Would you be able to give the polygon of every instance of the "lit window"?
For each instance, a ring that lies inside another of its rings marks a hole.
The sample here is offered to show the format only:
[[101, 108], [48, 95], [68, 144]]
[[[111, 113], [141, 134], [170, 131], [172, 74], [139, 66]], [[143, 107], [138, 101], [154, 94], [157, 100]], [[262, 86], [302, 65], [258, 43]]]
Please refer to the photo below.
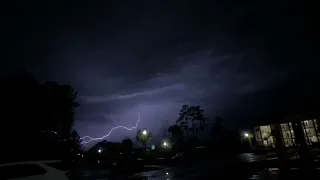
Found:
[[312, 136], [311, 139], [312, 142], [318, 142], [318, 140], [316, 136]]
[[264, 139], [263, 143], [266, 147], [268, 144], [269, 143], [265, 140]]
[[309, 129], [306, 129], [306, 132], [309, 136], [311, 133]]

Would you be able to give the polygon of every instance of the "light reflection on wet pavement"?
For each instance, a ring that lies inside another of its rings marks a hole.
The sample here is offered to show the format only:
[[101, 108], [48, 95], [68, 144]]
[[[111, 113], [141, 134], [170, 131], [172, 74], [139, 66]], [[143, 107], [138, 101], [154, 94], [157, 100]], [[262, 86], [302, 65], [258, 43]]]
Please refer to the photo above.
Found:
[[[239, 166], [233, 166], [225, 168], [223, 173], [218, 172], [223, 169], [217, 167], [220, 165], [221, 167], [225, 164], [231, 163], [228, 161], [223, 162], [219, 161], [216, 161], [212, 159], [206, 159], [199, 162], [195, 163], [195, 165], [187, 164], [178, 167], [152, 166], [146, 166], [145, 172], [137, 173], [129, 177], [124, 178], [114, 177], [113, 178], [107, 177], [102, 177], [99, 179], [107, 179], [111, 180], [113, 179], [152, 180], [170, 180], [177, 179], [175, 180], [204, 179], [226, 179], [231, 178], [235, 176], [238, 179], [248, 179], [252, 180], [265, 179], [275, 179], [279, 180], [283, 179], [287, 179], [293, 175], [289, 174], [302, 174], [306, 172], [301, 173], [301, 169], [296, 168], [292, 168], [286, 173], [284, 175], [279, 173], [279, 168], [271, 168], [259, 169], [255, 168], [251, 170], [252, 166], [248, 167], [244, 167], [240, 165], [241, 170], [237, 168]], [[237, 156], [238, 160], [243, 163], [251, 163], [261, 161], [272, 161], [277, 159], [276, 153], [272, 152], [266, 153], [244, 153]], [[311, 174], [314, 176], [318, 176], [320, 169], [313, 169]], [[298, 156], [290, 156], [289, 159], [296, 159]], [[227, 168], [230, 168], [229, 172]], [[294, 178], [295, 176], [291, 177]]]
[[[286, 173], [280, 174], [279, 172], [279, 168], [267, 168], [260, 171], [254, 172], [247, 176], [240, 176], [240, 177], [232, 172], [225, 176], [214, 176], [215, 171], [208, 172], [204, 172], [200, 170], [191, 169], [175, 168], [165, 168], [161, 169], [145, 172], [135, 174], [127, 178], [112, 178], [108, 177], [102, 178], [97, 178], [97, 180], [109, 179], [110, 180], [120, 180], [124, 179], [129, 180], [176, 180], [207, 179], [227, 179], [237, 177], [237, 179], [250, 180], [275, 180], [290, 179], [299, 177], [298, 179], [310, 177], [314, 177], [314, 179], [320, 179], [320, 169], [314, 169], [310, 171], [306, 172], [302, 172], [301, 169], [293, 168], [289, 169]], [[208, 174], [212, 174], [209, 177]]]
[[[282, 174], [279, 172], [279, 168], [267, 168], [260, 171], [255, 172], [248, 176], [244, 177], [239, 177], [235, 174], [229, 176], [231, 177], [224, 176], [226, 177], [217, 176], [219, 177], [211, 176], [206, 176], [200, 172], [187, 172], [181, 169], [166, 169], [149, 172], [141, 174], [136, 174], [128, 179], [137, 180], [180, 180], [203, 179], [225, 179], [237, 177], [238, 179], [249, 180], [272, 180], [295, 179], [295, 178], [302, 179], [312, 177], [316, 179], [320, 178], [320, 169], [313, 169], [309, 171], [303, 171], [297, 168], [292, 168]], [[210, 172], [213, 173], [215, 172]]]
[[262, 154], [256, 153], [245, 153], [239, 154], [238, 159], [243, 162], [253, 162], [267, 160], [272, 160], [277, 159], [276, 154], [275, 152], [270, 152], [266, 153], [260, 153]]

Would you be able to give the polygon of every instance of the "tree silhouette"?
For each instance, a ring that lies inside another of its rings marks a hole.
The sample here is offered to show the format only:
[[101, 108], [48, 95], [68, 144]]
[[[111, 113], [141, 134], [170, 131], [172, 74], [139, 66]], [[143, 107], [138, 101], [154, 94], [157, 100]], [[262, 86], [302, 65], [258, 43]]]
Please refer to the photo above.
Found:
[[144, 150], [146, 150], [146, 147], [147, 143], [151, 141], [152, 139], [152, 134], [149, 132], [148, 132], [145, 134], [143, 134], [143, 130], [139, 130], [137, 131], [136, 140], [139, 142], [143, 145]]
[[[199, 130], [202, 132], [205, 127], [205, 121], [204, 110], [201, 109], [200, 106], [191, 106], [190, 109], [190, 114], [192, 123], [192, 127], [193, 137], [194, 137], [196, 132]], [[197, 124], [199, 124], [199, 128], [198, 129]]]
[[67, 140], [65, 144], [66, 144], [68, 150], [69, 149], [77, 151], [80, 149], [80, 141], [81, 143], [80, 137], [76, 130], [73, 130], [70, 135], [70, 136]]
[[171, 142], [175, 143], [174, 144], [174, 148], [177, 148], [179, 150], [181, 148], [184, 136], [183, 130], [180, 126], [176, 125], [175, 125], [168, 127], [168, 131], [171, 135]]
[[70, 161], [77, 160], [79, 160], [79, 153], [81, 153], [82, 152], [80, 142], [81, 142], [79, 134], [78, 135], [77, 131], [73, 130], [68, 138], [64, 139], [63, 140], [59, 139], [59, 143], [58, 147], [62, 147], [61, 149], [59, 148], [61, 154], [65, 154], [67, 156], [63, 158]]
[[41, 119], [45, 119], [47, 121], [43, 121], [42, 128], [48, 131], [56, 131], [63, 138], [67, 138], [70, 134], [72, 129], [74, 118], [74, 108], [78, 106], [78, 102], [75, 102], [77, 94], [71, 86], [67, 85], [60, 85], [55, 82], [47, 82], [40, 87], [40, 96], [39, 101], [40, 108], [39, 106], [40, 111]]
[[190, 115], [190, 109], [189, 105], [183, 105], [181, 110], [180, 111], [178, 120], [176, 121], [179, 125], [179, 126], [183, 128], [186, 134], [187, 139], [189, 135], [189, 122], [190, 118], [189, 113]]
[[123, 152], [126, 154], [131, 154], [133, 149], [133, 141], [129, 138], [127, 138], [122, 141]]
[[224, 119], [221, 117], [216, 117], [212, 127], [211, 133], [212, 137], [213, 145], [216, 145], [218, 149], [219, 148], [222, 148], [221, 144], [224, 144], [224, 141], [228, 141], [224, 138], [226, 138], [226, 130], [223, 126]]
[[212, 127], [212, 135], [214, 139], [215, 139], [221, 135], [223, 131], [224, 128], [222, 122], [223, 124], [224, 120], [222, 117], [217, 116], [215, 119], [215, 120]]
[[172, 125], [174, 126], [170, 126], [168, 129], [168, 131], [171, 135], [171, 141], [176, 142], [182, 141], [184, 136], [183, 130], [177, 125]]
[[178, 120], [176, 122], [185, 130], [187, 139], [189, 136], [189, 123], [191, 120], [191, 128], [193, 137], [195, 137], [196, 133], [197, 130], [198, 132], [198, 128], [197, 126], [199, 123], [199, 129], [202, 131], [204, 129], [205, 125], [205, 120], [204, 111], [199, 107], [201, 106], [195, 106], [183, 105], [181, 110], [180, 111]]
[[5, 161], [34, 159], [55, 158], [61, 158], [67, 146], [66, 144], [72, 136], [76, 136], [72, 130], [74, 118], [74, 109], [79, 105], [76, 101], [76, 92], [70, 85], [60, 85], [54, 82], [49, 82], [42, 84], [37, 82], [32, 75], [26, 72], [21, 72], [9, 77], [2, 82], [3, 87], [0, 94], [1, 102], [1, 113], [3, 121], [7, 125], [1, 124], [0, 136], [4, 139], [3, 143], [8, 145], [4, 149], [5, 153], [1, 154], [5, 157], [0, 159]]

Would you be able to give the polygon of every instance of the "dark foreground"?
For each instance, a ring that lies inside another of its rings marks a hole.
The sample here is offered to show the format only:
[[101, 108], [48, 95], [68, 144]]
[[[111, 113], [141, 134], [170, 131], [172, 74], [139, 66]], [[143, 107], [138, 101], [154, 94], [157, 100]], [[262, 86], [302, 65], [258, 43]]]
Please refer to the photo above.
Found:
[[[233, 157], [217, 156], [203, 156], [200, 158], [182, 158], [178, 160], [163, 159], [151, 162], [156, 165], [144, 165], [144, 168], [138, 172], [136, 172], [129, 174], [118, 172], [114, 172], [108, 169], [103, 168], [91, 169], [85, 169], [83, 176], [76, 178], [79, 179], [153, 179], [162, 179], [166, 180], [177, 179], [228, 179], [234, 178], [241, 179], [303, 179], [307, 178], [320, 179], [320, 167], [318, 159], [316, 158], [308, 162], [302, 161], [298, 158], [294, 157], [290, 157], [284, 168], [282, 163], [276, 158], [275, 153], [266, 153], [262, 154], [248, 153], [244, 153]], [[147, 164], [152, 163], [150, 162], [144, 162]]]

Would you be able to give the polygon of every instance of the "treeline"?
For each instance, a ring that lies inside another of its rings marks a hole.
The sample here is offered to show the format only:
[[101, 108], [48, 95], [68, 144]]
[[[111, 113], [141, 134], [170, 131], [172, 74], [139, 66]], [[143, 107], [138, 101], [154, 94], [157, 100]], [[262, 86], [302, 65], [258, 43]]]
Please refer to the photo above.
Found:
[[43, 159], [51, 159], [72, 158], [75, 153], [79, 150], [79, 136], [77, 132], [73, 130], [75, 108], [79, 105], [76, 101], [77, 94], [73, 87], [69, 85], [61, 85], [56, 82], [50, 82], [40, 83], [30, 74], [26, 72], [21, 72], [1, 80], [1, 102], [1, 127], [0, 131], [1, 137], [1, 146], [2, 152], [0, 156], [1, 161], [13, 161]]
[[[221, 117], [217, 117], [213, 120], [209, 120], [205, 115], [204, 110], [202, 110], [200, 106], [190, 105], [183, 105], [179, 113], [179, 116], [175, 124], [169, 127], [168, 131], [170, 135], [170, 140], [173, 145], [173, 150], [177, 152], [183, 151], [187, 151], [196, 147], [205, 146], [207, 150], [214, 152], [225, 153], [236, 153], [247, 147], [244, 147], [241, 143], [239, 130], [233, 127], [225, 127], [225, 119]], [[201, 135], [206, 128], [210, 128], [211, 137], [205, 141], [201, 140]], [[210, 127], [206, 122], [209, 121], [213, 121], [213, 123]]]

